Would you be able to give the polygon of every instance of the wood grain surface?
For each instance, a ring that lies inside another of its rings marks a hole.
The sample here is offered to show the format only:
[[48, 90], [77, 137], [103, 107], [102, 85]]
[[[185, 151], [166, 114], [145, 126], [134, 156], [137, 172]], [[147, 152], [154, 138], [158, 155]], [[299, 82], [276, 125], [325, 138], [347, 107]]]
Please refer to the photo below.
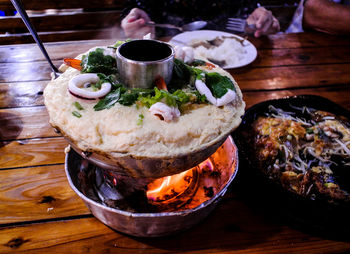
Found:
[[[50, 78], [50, 68], [35, 44], [0, 46], [0, 253], [45, 253], [49, 252], [66, 253], [171, 253], [299, 253], [350, 253], [350, 238], [346, 237], [341, 239], [299, 227], [288, 221], [266, 213], [264, 207], [251, 206], [250, 202], [239, 190], [239, 186], [235, 181], [218, 206], [208, 217], [195, 227], [174, 236], [158, 238], [141, 238], [131, 237], [114, 231], [94, 218], [82, 201], [69, 186], [64, 171], [64, 149], [67, 145], [65, 139], [52, 130], [44, 104], [43, 91]], [[250, 39], [258, 49], [258, 58], [250, 65], [239, 69], [229, 70], [242, 89], [244, 98], [248, 107], [265, 100], [304, 94], [321, 95], [350, 110], [350, 38], [344, 38], [317, 33], [301, 33]], [[102, 40], [44, 43], [56, 66], [60, 65], [65, 57], [74, 57], [97, 45], [109, 45], [117, 41], [117, 37], [110, 40]], [[5, 2], [0, 0], [0, 6]]]
[[[99, 29], [109, 27], [117, 26], [120, 19], [121, 11], [102, 11], [97, 13], [95, 12], [89, 12], [75, 13], [59, 15], [39, 15], [31, 17], [31, 21], [37, 32], [60, 31], [78, 30]], [[0, 21], [0, 32], [3, 33], [7, 32], [11, 34], [22, 33], [28, 33], [28, 30], [25, 25], [20, 16], [12, 16], [8, 17], [3, 17]]]
[[[192, 229], [174, 236], [158, 238], [134, 238], [116, 232], [105, 226], [94, 218], [86, 218], [47, 222], [0, 229], [0, 253], [7, 253], [21, 251], [29, 253], [54, 251], [60, 253], [102, 253], [106, 252], [129, 253], [175, 253], [285, 253], [295, 252], [306, 253], [336, 253], [350, 251], [350, 243], [344, 242], [338, 242], [307, 234], [283, 225], [276, 224], [273, 220], [269, 220], [256, 213], [233, 197], [226, 199], [212, 212], [210, 216]], [[225, 223], [221, 223], [224, 218]]]
[[[38, 32], [39, 37], [43, 42], [72, 41], [79, 41], [83, 39], [89, 40], [100, 39], [108, 39], [117, 38], [123, 35], [121, 29], [116, 29], [114, 26], [110, 28], [89, 29], [83, 30], [69, 30], [53, 32]], [[22, 33], [20, 34], [6, 34], [0, 35], [0, 45], [7, 45], [28, 43], [34, 43], [33, 37], [28, 33]]]
[[67, 181], [63, 163], [58, 165], [36, 167], [30, 167], [18, 169], [4, 170], [0, 170], [0, 225], [14, 223], [29, 221], [37, 221], [50, 219], [58, 217], [64, 217], [77, 216], [90, 213], [79, 197], [72, 191]]
[[19, 167], [25, 167], [51, 164], [64, 163], [64, 150], [68, 144], [63, 137], [57, 137], [53, 138], [39, 138], [19, 140], [9, 141], [2, 141], [0, 149], [0, 154], [2, 154], [0, 161], [0, 169], [3, 169]]

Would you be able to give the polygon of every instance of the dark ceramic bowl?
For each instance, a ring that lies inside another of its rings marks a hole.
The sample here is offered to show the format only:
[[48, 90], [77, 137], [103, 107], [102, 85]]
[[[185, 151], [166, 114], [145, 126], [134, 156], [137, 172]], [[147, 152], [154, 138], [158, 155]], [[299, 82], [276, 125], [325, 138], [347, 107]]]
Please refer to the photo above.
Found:
[[257, 104], [249, 108], [243, 117], [241, 125], [236, 130], [233, 135], [239, 151], [240, 167], [239, 177], [241, 186], [240, 191], [246, 196], [248, 201], [259, 211], [275, 218], [291, 221], [293, 226], [300, 226], [317, 232], [330, 233], [334, 235], [338, 233], [342, 238], [346, 232], [349, 237], [350, 227], [350, 206], [348, 203], [336, 204], [330, 203], [326, 200], [319, 199], [313, 200], [307, 197], [302, 196], [283, 188], [281, 184], [272, 180], [261, 170], [252, 150], [252, 144], [255, 144], [248, 138], [252, 130], [252, 124], [258, 117], [263, 115], [268, 112], [269, 105], [291, 112], [296, 111], [290, 105], [301, 107], [305, 106], [325, 111], [350, 119], [350, 112], [337, 104], [323, 97], [311, 95], [302, 95], [297, 96], [265, 101]]

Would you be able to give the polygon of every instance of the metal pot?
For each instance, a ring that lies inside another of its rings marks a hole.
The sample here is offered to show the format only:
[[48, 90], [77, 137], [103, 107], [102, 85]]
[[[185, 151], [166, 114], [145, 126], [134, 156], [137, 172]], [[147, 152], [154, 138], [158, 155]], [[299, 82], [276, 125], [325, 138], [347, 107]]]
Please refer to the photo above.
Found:
[[161, 76], [167, 84], [170, 82], [173, 68], [173, 63], [175, 52], [172, 46], [164, 42], [153, 40], [132, 40], [134, 41], [127, 42], [118, 47], [116, 54], [118, 72], [123, 83], [130, 88], [152, 88], [154, 81]]
[[129, 212], [124, 210], [108, 207], [103, 204], [95, 194], [88, 182], [86, 175], [81, 168], [83, 159], [71, 150], [66, 156], [65, 170], [70, 186], [85, 203], [95, 217], [108, 226], [118, 231], [131, 235], [141, 237], [152, 237], [170, 235], [187, 229], [195, 225], [207, 216], [216, 206], [227, 190], [230, 184], [235, 177], [238, 169], [238, 154], [237, 149], [231, 137], [229, 137], [222, 147], [219, 157], [223, 156], [227, 156], [228, 160], [221, 164], [222, 170], [222, 174], [225, 178], [220, 185], [219, 190], [213, 197], [194, 208], [175, 212], [149, 213], [141, 213]]

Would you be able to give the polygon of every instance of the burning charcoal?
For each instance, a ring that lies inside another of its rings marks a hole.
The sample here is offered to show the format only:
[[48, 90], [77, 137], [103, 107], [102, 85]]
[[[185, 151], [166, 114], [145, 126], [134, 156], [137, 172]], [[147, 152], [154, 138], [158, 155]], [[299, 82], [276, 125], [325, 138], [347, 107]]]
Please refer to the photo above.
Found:
[[211, 177], [219, 178], [221, 176], [221, 172], [217, 171], [214, 171], [210, 172], [210, 174]]
[[205, 195], [210, 198], [214, 196], [214, 191], [213, 187], [208, 187], [204, 186], [203, 188], [204, 188]]

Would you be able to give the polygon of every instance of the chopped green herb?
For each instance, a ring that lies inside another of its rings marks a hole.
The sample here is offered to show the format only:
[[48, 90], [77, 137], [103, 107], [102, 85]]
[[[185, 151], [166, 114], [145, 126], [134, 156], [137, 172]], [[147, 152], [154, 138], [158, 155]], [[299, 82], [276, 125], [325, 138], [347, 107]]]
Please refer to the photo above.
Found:
[[139, 119], [138, 117], [137, 125], [142, 125], [143, 123], [144, 115], [143, 114], [139, 114]]
[[100, 48], [98, 48], [94, 51], [92, 51], [82, 57], [81, 67], [82, 66], [83, 67], [82, 72], [85, 73], [102, 73], [107, 75], [118, 72], [117, 71], [116, 64], [116, 59], [113, 57], [109, 55], [104, 55], [104, 49]]
[[119, 83], [117, 79], [116, 75], [113, 74], [109, 75], [108, 76], [102, 73], [98, 73], [97, 76], [99, 77], [99, 81], [96, 83], [91, 85], [91, 89], [92, 87], [93, 91], [97, 91], [101, 89], [103, 83], [110, 83], [112, 86], [112, 91], [120, 87], [122, 87], [122, 84]]
[[206, 64], [206, 62], [202, 60], [198, 59], [194, 59], [190, 64], [192, 66], [205, 66]]
[[211, 91], [214, 97], [219, 98], [220, 98], [227, 93], [228, 89], [235, 91], [235, 88], [233, 82], [228, 77], [220, 75], [219, 73], [214, 72], [212, 73], [206, 73], [205, 78], [206, 82], [205, 82], [208, 87]]
[[196, 97], [196, 98], [195, 102], [199, 103], [203, 103], [207, 102], [207, 99], [205, 95], [200, 94], [198, 90], [194, 91], [193, 93]]
[[126, 106], [130, 106], [134, 104], [138, 99], [140, 97], [150, 95], [155, 91], [152, 89], [148, 89], [134, 88], [136, 89], [132, 89], [128, 90], [122, 94], [120, 99], [118, 102], [123, 105]]
[[139, 97], [139, 101], [145, 106], [149, 108], [154, 104], [157, 102], [162, 102], [170, 106], [176, 107], [186, 103], [190, 101], [190, 96], [185, 93], [185, 92], [181, 90], [177, 90], [173, 93], [170, 93], [164, 90], [159, 90], [158, 88], [154, 87], [154, 91], [155, 93], [153, 97], [149, 94], [146, 96], [141, 96]]
[[73, 105], [79, 110], [84, 110], [84, 109], [79, 102], [74, 102]]
[[119, 99], [121, 94], [121, 87], [120, 87], [106, 95], [106, 97], [102, 99], [94, 106], [94, 110], [97, 111], [103, 110], [104, 109], [108, 109], [115, 105], [116, 101], [117, 103]]
[[81, 118], [82, 116], [79, 112], [75, 111], [74, 112], [73, 110], [72, 115], [78, 118]]
[[172, 78], [169, 84], [168, 85], [168, 90], [172, 92], [176, 90], [181, 89], [191, 83], [192, 72], [192, 68], [180, 60], [175, 58], [174, 60], [173, 73]]
[[130, 90], [122, 94], [118, 102], [123, 105], [126, 106], [130, 106], [134, 104], [137, 100], [139, 96], [139, 94], [138, 93], [133, 91], [134, 90]]

